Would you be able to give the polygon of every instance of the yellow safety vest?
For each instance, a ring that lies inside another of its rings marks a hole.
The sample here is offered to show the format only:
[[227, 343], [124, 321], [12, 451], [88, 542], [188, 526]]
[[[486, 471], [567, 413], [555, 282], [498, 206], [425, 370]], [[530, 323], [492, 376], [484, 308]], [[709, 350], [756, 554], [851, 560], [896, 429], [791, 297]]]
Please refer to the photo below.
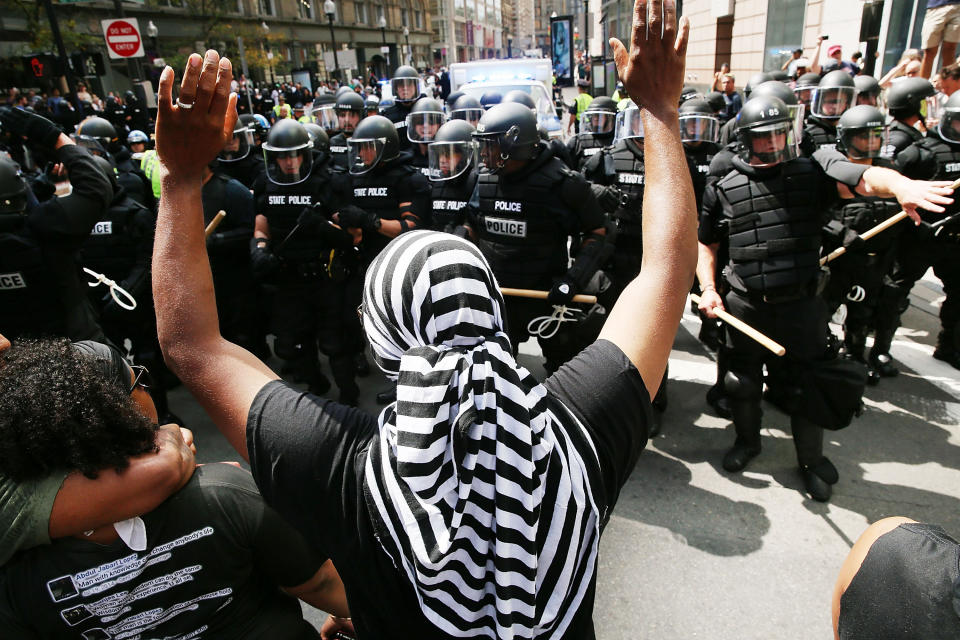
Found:
[[582, 114], [588, 107], [593, 100], [593, 97], [585, 93], [581, 93], [577, 95], [575, 102], [577, 106], [577, 110], [576, 114], [578, 121]]
[[159, 199], [161, 194], [160, 164], [156, 151], [152, 149], [144, 152], [141, 162], [141, 169], [146, 176], [151, 181], [151, 185], [155, 198]]

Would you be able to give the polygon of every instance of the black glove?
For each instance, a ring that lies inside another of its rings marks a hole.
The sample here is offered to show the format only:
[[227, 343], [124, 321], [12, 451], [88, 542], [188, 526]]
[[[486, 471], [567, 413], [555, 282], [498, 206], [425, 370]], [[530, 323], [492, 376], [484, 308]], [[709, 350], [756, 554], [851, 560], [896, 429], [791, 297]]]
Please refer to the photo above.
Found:
[[318, 203], [313, 205], [305, 207], [298, 216], [296, 224], [302, 229], [306, 231], [310, 231], [318, 229], [322, 225], [326, 225], [327, 221], [321, 210], [323, 206]]
[[250, 255], [251, 269], [255, 278], [259, 280], [264, 280], [273, 274], [280, 267], [280, 259], [270, 250], [269, 241], [263, 238], [252, 238], [250, 244]]
[[0, 121], [5, 129], [16, 135], [25, 137], [31, 142], [43, 148], [53, 149], [62, 132], [54, 123], [41, 116], [17, 108], [1, 108], [0, 113]]
[[615, 211], [620, 207], [622, 199], [622, 195], [619, 189], [615, 186], [599, 186], [596, 189], [596, 196], [598, 203], [604, 211], [611, 212]]
[[341, 226], [345, 227], [362, 229], [364, 231], [376, 231], [380, 228], [381, 224], [380, 218], [377, 214], [368, 212], [353, 205], [346, 205], [340, 209], [339, 215], [339, 219]]
[[548, 294], [547, 301], [553, 305], [566, 305], [570, 303], [577, 292], [575, 283], [570, 279], [565, 276], [554, 284]]
[[865, 241], [857, 232], [852, 229], [846, 228], [842, 238], [842, 246], [849, 252], [853, 253], [863, 251], [865, 247]]

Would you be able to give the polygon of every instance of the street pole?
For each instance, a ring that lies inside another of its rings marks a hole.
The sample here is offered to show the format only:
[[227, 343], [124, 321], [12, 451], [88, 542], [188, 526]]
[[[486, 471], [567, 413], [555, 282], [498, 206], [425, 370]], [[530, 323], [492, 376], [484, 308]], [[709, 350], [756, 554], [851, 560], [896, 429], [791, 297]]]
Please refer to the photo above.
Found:
[[391, 71], [390, 56], [385, 37], [385, 27], [381, 27], [382, 39], [382, 44], [384, 48], [383, 52], [385, 57], [386, 63], [386, 75], [389, 76], [391, 75]]
[[[142, 78], [142, 73], [139, 66], [139, 59], [127, 58], [127, 62], [128, 74], [133, 84], [137, 84]], [[122, 4], [122, 0], [114, 0], [114, 8], [118, 18], [124, 18], [126, 15]]]
[[585, 58], [589, 58], [589, 0], [583, 0], [584, 12], [584, 22], [583, 39]]
[[57, 47], [69, 91], [72, 94], [79, 107], [79, 102], [76, 96], [76, 88], [71, 70], [64, 43], [60, 32], [57, 18], [52, 5], [52, 0], [43, 0], [45, 9], [50, 23], [52, 36]]
[[328, 16], [330, 33], [331, 37], [333, 58], [334, 62], [336, 79], [340, 81], [340, 72], [337, 55], [337, 46], [334, 33], [333, 18], [333, 13], [329, 13]]
[[[241, 62], [241, 70], [247, 83], [249, 83], [249, 71], [246, 60], [243, 40], [242, 36], [236, 36], [237, 44]], [[253, 114], [254, 113], [250, 88], [248, 84], [245, 84], [244, 89], [247, 98], [249, 113]]]

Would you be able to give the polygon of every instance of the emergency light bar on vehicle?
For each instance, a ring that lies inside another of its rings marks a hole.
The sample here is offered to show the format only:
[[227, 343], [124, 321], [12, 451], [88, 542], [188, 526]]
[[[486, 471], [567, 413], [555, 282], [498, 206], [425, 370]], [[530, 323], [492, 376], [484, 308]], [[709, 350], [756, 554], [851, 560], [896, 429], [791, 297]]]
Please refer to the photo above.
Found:
[[508, 82], [512, 80], [535, 80], [543, 83], [548, 87], [552, 85], [552, 67], [549, 59], [512, 59], [510, 60], [488, 60], [460, 63], [455, 63], [450, 66], [451, 82], [451, 91], [456, 91], [464, 84], [482, 82]]

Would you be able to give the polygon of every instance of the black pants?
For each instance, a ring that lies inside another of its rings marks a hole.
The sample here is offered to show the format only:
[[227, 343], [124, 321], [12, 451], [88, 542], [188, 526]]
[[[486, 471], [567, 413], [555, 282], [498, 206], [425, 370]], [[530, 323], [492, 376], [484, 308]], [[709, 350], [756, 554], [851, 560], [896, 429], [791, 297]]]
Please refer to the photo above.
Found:
[[[773, 304], [732, 290], [726, 295], [725, 306], [729, 312], [785, 347], [787, 354], [780, 358], [741, 332], [731, 329], [727, 331], [726, 363], [729, 369], [725, 382], [738, 440], [752, 446], [759, 446], [760, 439], [762, 386], [762, 370], [765, 363], [769, 371], [779, 379], [798, 379], [796, 371], [823, 357], [827, 350], [828, 320], [825, 302], [819, 296], [806, 296], [792, 301]], [[814, 464], [821, 456], [822, 427], [791, 414], [791, 421], [800, 464]], [[794, 395], [797, 402], [803, 402], [801, 386], [786, 392]], [[812, 452], [809, 443], [815, 442]]]
[[960, 351], [960, 231], [953, 231], [954, 235], [944, 234], [944, 238], [934, 238], [924, 237], [917, 229], [911, 229], [903, 235], [900, 248], [891, 278], [898, 293], [898, 308], [904, 311], [909, 299], [909, 294], [915, 284], [931, 266], [935, 275], [942, 281], [945, 297], [940, 309], [941, 332], [937, 345], [949, 350]]

